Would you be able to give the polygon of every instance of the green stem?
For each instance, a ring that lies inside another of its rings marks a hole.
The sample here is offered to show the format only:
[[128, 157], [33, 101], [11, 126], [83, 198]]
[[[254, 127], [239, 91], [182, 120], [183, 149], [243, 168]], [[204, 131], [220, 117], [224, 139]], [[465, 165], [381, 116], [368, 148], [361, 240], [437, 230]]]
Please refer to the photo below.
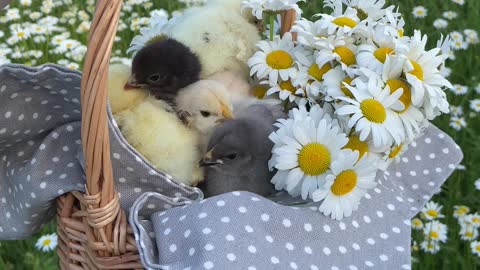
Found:
[[270, 32], [270, 41], [273, 41], [274, 35], [274, 23], [275, 17], [274, 17], [275, 15], [274, 14], [270, 14], [269, 16]]

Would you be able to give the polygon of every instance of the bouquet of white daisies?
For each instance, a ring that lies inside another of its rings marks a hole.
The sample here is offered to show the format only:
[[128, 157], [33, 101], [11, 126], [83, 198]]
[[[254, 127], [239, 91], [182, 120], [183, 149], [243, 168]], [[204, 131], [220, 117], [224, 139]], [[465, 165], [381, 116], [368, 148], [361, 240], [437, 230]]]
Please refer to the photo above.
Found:
[[[403, 29], [405, 23], [395, 6], [384, 7], [385, 0], [325, 0], [325, 6], [332, 10], [332, 14], [316, 14], [314, 22], [300, 17], [290, 32], [280, 36], [270, 32], [269, 39], [260, 42], [256, 53], [248, 62], [252, 76], [263, 86], [265, 98], [279, 98], [290, 110], [288, 119], [277, 122], [278, 130], [269, 137], [275, 144], [269, 166], [278, 171], [272, 180], [277, 190], [286, 190], [290, 195], [321, 202], [319, 211], [337, 220], [350, 216], [357, 208], [366, 191], [376, 186], [376, 173], [380, 170], [386, 170], [392, 161], [397, 160], [415, 138], [421, 134], [426, 122], [449, 110], [445, 89], [453, 86], [441, 75], [440, 70], [449, 54], [449, 38], [439, 41], [436, 49], [426, 50], [427, 37], [416, 30], [412, 36], [405, 36]], [[296, 0], [243, 0], [243, 8], [249, 10], [258, 18], [270, 18], [270, 29], [273, 29], [273, 18], [281, 11], [292, 8], [301, 13]]]

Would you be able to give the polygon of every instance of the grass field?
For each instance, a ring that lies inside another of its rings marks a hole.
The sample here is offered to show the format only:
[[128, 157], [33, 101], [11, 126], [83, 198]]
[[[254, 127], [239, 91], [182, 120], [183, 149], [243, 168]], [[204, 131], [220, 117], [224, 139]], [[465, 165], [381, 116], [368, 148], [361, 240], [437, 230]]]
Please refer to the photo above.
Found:
[[[448, 241], [440, 246], [440, 250], [434, 254], [425, 252], [420, 246], [424, 236], [420, 230], [413, 231], [412, 245], [413, 269], [459, 269], [466, 270], [480, 268], [480, 250], [475, 255], [470, 246], [471, 240], [461, 240], [466, 236], [454, 214], [455, 206], [462, 205], [469, 207], [471, 213], [480, 212], [480, 190], [475, 188], [475, 182], [480, 176], [480, 114], [470, 106], [472, 100], [480, 98], [480, 44], [468, 44], [467, 48], [454, 50], [455, 60], [448, 60], [447, 67], [451, 69], [450, 81], [462, 89], [468, 88], [466, 93], [457, 95], [451, 90], [448, 94], [451, 105], [456, 106], [451, 114], [438, 117], [434, 123], [453, 137], [463, 150], [465, 157], [461, 167], [452, 175], [444, 186], [441, 193], [435, 196], [433, 200], [443, 206], [441, 212], [445, 217], [438, 220], [448, 227]], [[93, 10], [93, 1], [78, 0], [48, 1], [32, 0], [14, 0], [8, 11], [0, 11], [0, 64], [11, 62], [32, 65], [38, 65], [44, 63], [56, 63], [76, 69], [81, 69], [87, 33]], [[394, 4], [400, 7], [406, 22], [406, 35], [412, 34], [414, 28], [428, 34], [430, 47], [434, 45], [441, 34], [445, 35], [455, 31], [464, 34], [465, 29], [480, 31], [480, 0], [453, 1], [449, 0], [408, 0], [386, 1], [390, 4]], [[41, 235], [55, 231], [55, 225], [51, 224], [30, 239], [12, 242], [0, 241], [0, 270], [27, 269], [58, 269], [55, 252], [44, 253], [34, 247], [36, 241]], [[170, 12], [181, 9], [184, 5], [174, 0], [146, 1], [153, 4], [128, 4], [124, 12], [113, 54], [115, 58], [125, 57], [125, 53], [130, 41], [149, 15], [149, 11], [162, 8]], [[301, 5], [307, 18], [322, 11], [322, 0], [309, 0]], [[416, 6], [424, 6], [427, 12], [425, 18], [415, 18], [412, 12]], [[43, 26], [30, 33], [21, 33], [27, 27], [26, 22], [33, 23], [37, 22]], [[446, 19], [453, 13], [443, 14], [449, 10], [457, 14], [456, 18]], [[442, 18], [449, 24], [441, 30], [433, 26], [445, 26]], [[477, 238], [478, 232], [476, 227], [470, 238]], [[72, 44], [66, 45], [65, 40]]]

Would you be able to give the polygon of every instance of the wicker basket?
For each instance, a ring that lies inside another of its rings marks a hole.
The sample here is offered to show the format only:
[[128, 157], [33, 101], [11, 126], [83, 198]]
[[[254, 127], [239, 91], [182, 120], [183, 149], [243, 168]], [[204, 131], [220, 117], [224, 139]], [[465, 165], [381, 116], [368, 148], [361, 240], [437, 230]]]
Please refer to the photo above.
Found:
[[[119, 198], [114, 186], [111, 161], [107, 117], [107, 75], [111, 51], [122, 4], [122, 0], [98, 0], [94, 17], [90, 31], [88, 49], [85, 61], [81, 86], [82, 128], [81, 135], [86, 167], [86, 195], [75, 191], [57, 199], [58, 247], [57, 253], [60, 259], [60, 265], [62, 269], [143, 269], [132, 231], [129, 227], [126, 214], [120, 207]], [[290, 30], [295, 18], [295, 11], [291, 10], [284, 13], [282, 17], [282, 33]]]

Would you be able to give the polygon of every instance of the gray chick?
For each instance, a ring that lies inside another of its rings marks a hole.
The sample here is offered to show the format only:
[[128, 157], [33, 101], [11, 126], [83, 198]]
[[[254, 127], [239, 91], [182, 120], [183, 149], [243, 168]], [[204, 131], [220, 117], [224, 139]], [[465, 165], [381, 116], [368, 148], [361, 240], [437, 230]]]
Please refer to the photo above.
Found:
[[287, 117], [280, 106], [274, 106], [266, 104], [254, 104], [242, 111], [236, 113], [236, 119], [224, 122], [215, 129], [209, 143], [207, 153], [200, 162], [199, 165], [205, 168], [205, 179], [199, 186], [207, 197], [213, 196], [233, 191], [249, 191], [263, 196], [267, 196], [273, 193], [274, 189], [270, 181], [273, 176], [273, 172], [269, 172], [268, 161], [271, 157], [271, 151], [273, 147], [273, 143], [268, 139], [269, 135], [277, 129], [273, 126], [277, 119]]

